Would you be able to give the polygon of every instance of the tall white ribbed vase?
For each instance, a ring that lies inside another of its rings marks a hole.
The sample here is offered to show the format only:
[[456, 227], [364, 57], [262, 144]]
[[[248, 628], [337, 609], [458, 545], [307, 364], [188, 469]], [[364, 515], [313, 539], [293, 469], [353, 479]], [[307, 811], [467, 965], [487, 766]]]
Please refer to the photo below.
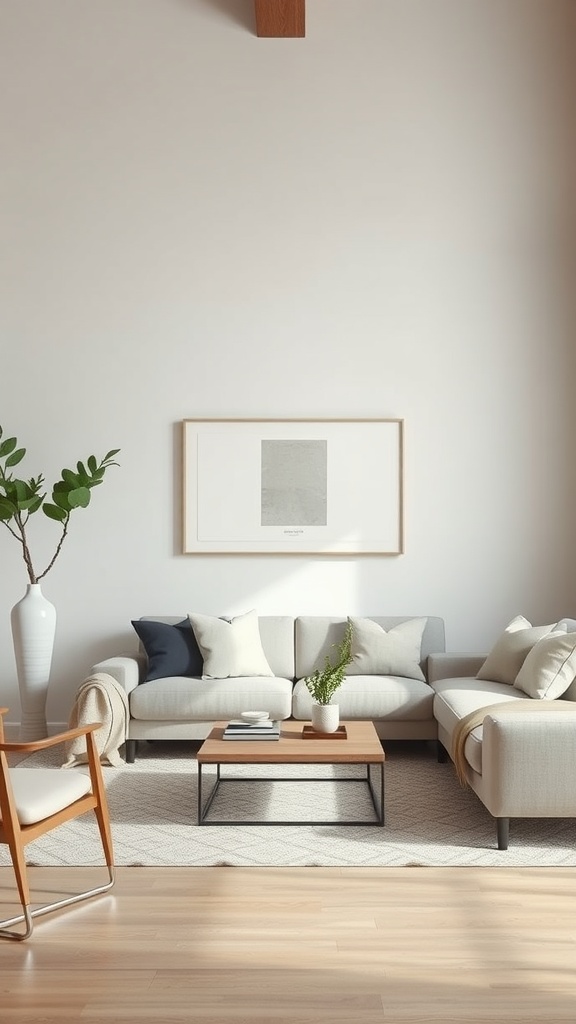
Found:
[[27, 584], [26, 594], [13, 608], [11, 614], [11, 624], [21, 704], [21, 720], [20, 739], [24, 742], [47, 737], [46, 704], [56, 626], [56, 608], [43, 596], [40, 584]]

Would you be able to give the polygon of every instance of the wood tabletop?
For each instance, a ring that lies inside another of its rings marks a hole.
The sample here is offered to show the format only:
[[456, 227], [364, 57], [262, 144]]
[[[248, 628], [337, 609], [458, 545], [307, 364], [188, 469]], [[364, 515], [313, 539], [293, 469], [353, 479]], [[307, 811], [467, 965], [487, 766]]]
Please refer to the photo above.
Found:
[[223, 740], [222, 735], [227, 722], [217, 722], [196, 756], [200, 763], [270, 763], [326, 763], [330, 764], [347, 763], [384, 763], [384, 752], [372, 721], [346, 721], [347, 739], [302, 739], [303, 725], [310, 724], [302, 721], [287, 720], [281, 722], [281, 735], [278, 741], [266, 740]]

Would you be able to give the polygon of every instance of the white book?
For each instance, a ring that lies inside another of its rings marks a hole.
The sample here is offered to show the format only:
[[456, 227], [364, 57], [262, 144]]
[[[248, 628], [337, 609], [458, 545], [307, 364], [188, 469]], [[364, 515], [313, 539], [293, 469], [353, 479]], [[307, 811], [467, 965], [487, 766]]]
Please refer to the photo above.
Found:
[[266, 729], [256, 729], [252, 728], [248, 729], [242, 728], [234, 728], [226, 727], [225, 732], [231, 735], [267, 735], [279, 733], [280, 729], [278, 725], [274, 727]]
[[231, 720], [226, 727], [236, 730], [237, 729], [253, 730], [258, 729], [271, 729], [278, 723], [269, 719], [252, 723], [242, 720]]

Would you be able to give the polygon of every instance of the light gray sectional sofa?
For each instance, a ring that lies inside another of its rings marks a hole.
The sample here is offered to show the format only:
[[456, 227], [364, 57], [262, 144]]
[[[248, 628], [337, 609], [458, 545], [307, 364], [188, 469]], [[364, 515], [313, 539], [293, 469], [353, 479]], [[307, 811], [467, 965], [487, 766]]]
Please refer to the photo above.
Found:
[[[463, 776], [497, 822], [498, 848], [507, 849], [510, 817], [576, 817], [576, 681], [576, 632], [571, 657], [560, 653], [561, 669], [552, 671], [554, 680], [565, 678], [561, 694], [554, 691], [554, 682], [545, 694], [533, 688], [541, 677], [538, 659], [533, 656], [562, 633], [576, 629], [574, 620], [534, 629], [525, 621], [511, 623], [489, 656], [445, 653], [444, 620], [434, 616], [422, 618], [376, 616], [354, 621], [398, 641], [397, 648], [418, 635], [418, 660], [406, 668], [391, 656], [392, 671], [381, 671], [387, 663], [370, 657], [370, 651], [361, 646], [337, 695], [341, 719], [371, 719], [381, 739], [439, 740], [439, 751], [453, 755], [454, 736], [471, 714], [482, 714], [462, 746]], [[184, 674], [167, 674], [162, 642], [159, 659], [141, 646], [129, 654], [106, 659], [91, 669], [112, 675], [128, 694], [130, 716], [126, 750], [127, 762], [134, 762], [137, 740], [172, 739], [203, 739], [216, 721], [238, 717], [244, 710], [266, 710], [274, 719], [310, 720], [312, 702], [303, 678], [322, 666], [343, 638], [347, 619], [338, 616], [261, 616], [256, 619], [261, 658], [257, 663], [257, 673], [205, 678], [208, 661], [198, 661], [193, 653]], [[133, 623], [136, 630], [183, 631], [189, 642], [188, 617], [147, 616]], [[509, 714], [513, 702], [522, 702], [524, 714]], [[526, 685], [524, 661], [533, 669]], [[515, 684], [523, 678], [527, 693]], [[206, 660], [210, 648], [201, 648]], [[482, 722], [484, 707], [490, 711]]]

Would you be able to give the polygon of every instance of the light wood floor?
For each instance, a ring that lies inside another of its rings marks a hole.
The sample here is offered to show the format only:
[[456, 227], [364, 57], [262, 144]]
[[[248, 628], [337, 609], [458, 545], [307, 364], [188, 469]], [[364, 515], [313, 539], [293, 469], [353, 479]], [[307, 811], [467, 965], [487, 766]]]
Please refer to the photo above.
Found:
[[[119, 868], [117, 886], [106, 896], [37, 921], [34, 936], [26, 943], [0, 942], [0, 1019], [3, 1024], [68, 1024], [73, 1021], [129, 1023], [187, 1021], [197, 1024], [403, 1024], [497, 1022], [544, 1024], [576, 1021], [576, 869], [406, 868]], [[70, 884], [97, 884], [97, 869], [32, 868], [33, 883], [48, 895]], [[0, 868], [0, 914], [16, 913], [10, 901], [11, 870]]]

